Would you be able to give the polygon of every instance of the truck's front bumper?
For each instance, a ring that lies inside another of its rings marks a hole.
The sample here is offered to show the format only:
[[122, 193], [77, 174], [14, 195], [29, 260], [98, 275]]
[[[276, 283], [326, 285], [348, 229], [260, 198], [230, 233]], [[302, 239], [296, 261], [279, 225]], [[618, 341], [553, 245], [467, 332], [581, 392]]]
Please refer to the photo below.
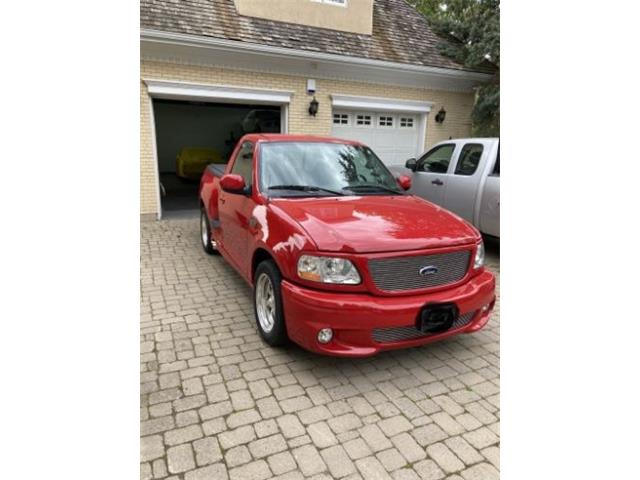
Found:
[[[286, 281], [282, 282], [283, 305], [289, 337], [305, 349], [328, 355], [355, 357], [366, 357], [384, 350], [412, 347], [440, 340], [457, 334], [474, 332], [482, 328], [488, 321], [495, 302], [495, 276], [486, 270], [464, 284], [453, 288], [432, 293], [408, 296], [380, 297], [367, 294], [335, 293], [304, 288]], [[416, 330], [412, 332], [420, 312], [427, 303], [443, 303], [454, 302], [467, 323], [437, 334], [425, 335]], [[332, 328], [334, 337], [324, 345], [317, 340], [319, 329]]]

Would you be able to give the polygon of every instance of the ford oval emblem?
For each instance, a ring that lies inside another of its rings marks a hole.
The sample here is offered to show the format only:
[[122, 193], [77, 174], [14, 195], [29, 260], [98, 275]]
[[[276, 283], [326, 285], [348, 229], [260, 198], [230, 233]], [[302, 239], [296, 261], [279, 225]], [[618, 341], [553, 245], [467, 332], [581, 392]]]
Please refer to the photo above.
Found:
[[424, 277], [438, 273], [438, 267], [431, 265], [430, 266], [426, 266], [422, 267], [419, 271], [419, 274]]

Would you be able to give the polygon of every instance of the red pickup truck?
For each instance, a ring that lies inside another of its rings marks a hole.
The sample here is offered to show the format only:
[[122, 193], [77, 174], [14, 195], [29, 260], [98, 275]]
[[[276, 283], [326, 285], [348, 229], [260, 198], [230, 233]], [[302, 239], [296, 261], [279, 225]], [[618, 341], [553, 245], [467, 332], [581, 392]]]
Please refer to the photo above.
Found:
[[320, 137], [270, 134], [248, 134], [239, 141], [227, 166], [208, 165], [200, 182], [201, 238], [204, 250], [210, 254], [219, 252], [253, 288], [256, 323], [261, 337], [272, 346], [284, 345], [289, 339], [309, 350], [329, 355], [359, 357], [370, 356], [384, 350], [417, 346], [457, 334], [477, 331], [487, 323], [495, 301], [495, 277], [484, 266], [484, 249], [480, 233], [466, 221], [444, 209], [404, 191], [410, 188], [409, 177], [395, 178], [369, 147], [357, 142]]

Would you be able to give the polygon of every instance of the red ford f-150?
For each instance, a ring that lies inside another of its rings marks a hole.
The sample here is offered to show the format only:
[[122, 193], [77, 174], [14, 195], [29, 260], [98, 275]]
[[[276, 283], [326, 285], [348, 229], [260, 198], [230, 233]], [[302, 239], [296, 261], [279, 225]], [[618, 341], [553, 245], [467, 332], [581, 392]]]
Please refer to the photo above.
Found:
[[201, 239], [206, 253], [219, 252], [253, 288], [256, 323], [261, 337], [272, 346], [284, 345], [289, 339], [311, 351], [332, 355], [357, 357], [373, 355], [383, 350], [417, 346], [457, 334], [477, 331], [487, 323], [495, 301], [495, 277], [484, 266], [484, 248], [479, 231], [458, 216], [404, 191], [410, 188], [410, 178], [395, 178], [370, 148], [357, 142], [320, 137], [253, 133], [240, 139], [227, 166], [209, 165], [200, 183]]

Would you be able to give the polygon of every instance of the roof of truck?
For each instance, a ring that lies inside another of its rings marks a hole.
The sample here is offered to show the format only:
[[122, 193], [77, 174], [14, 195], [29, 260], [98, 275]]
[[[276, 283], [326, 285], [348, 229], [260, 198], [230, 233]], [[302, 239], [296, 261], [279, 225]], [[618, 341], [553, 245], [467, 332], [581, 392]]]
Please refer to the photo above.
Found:
[[355, 145], [363, 145], [361, 142], [333, 137], [324, 136], [292, 134], [263, 134], [258, 133], [254, 134], [248, 134], [243, 137], [242, 140], [256, 142], [325, 142], [346, 144]]

